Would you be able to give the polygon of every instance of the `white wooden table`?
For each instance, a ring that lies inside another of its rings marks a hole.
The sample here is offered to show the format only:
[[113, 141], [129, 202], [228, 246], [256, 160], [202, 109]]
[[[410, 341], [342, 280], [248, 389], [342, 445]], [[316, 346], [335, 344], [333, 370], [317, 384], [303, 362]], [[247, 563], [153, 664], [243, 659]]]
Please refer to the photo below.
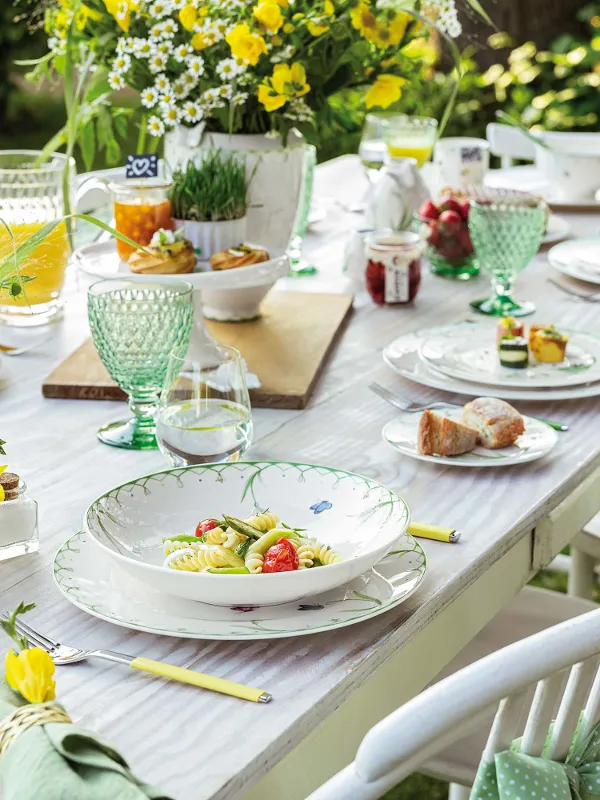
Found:
[[[468, 317], [468, 300], [488, 293], [487, 278], [461, 285], [426, 275], [414, 308], [377, 308], [364, 296], [358, 297], [353, 319], [332, 356], [308, 409], [303, 412], [258, 410], [252, 457], [315, 462], [364, 473], [404, 494], [415, 519], [457, 527], [464, 534], [459, 546], [424, 541], [430, 569], [425, 583], [407, 603], [369, 622], [335, 632], [269, 642], [227, 643], [180, 640], [128, 631], [87, 616], [64, 600], [52, 584], [50, 565], [57, 547], [78, 528], [88, 501], [112, 486], [166, 465], [160, 453], [133, 453], [102, 446], [94, 437], [99, 426], [122, 413], [122, 406], [108, 402], [44, 400], [40, 392], [41, 379], [88, 336], [83, 280], [75, 276], [69, 289], [65, 320], [36, 352], [3, 361], [0, 400], [0, 435], [8, 441], [11, 466], [24, 475], [41, 509], [41, 549], [39, 554], [0, 564], [0, 613], [12, 609], [21, 599], [37, 603], [30, 621], [56, 638], [85, 647], [97, 646], [165, 660], [270, 690], [276, 700], [263, 707], [135, 673], [101, 661], [58, 669], [58, 694], [74, 718], [113, 742], [143, 778], [160, 785], [179, 800], [244, 797], [263, 800], [300, 798], [352, 758], [358, 742], [372, 724], [421, 689], [574, 534], [600, 507], [600, 442], [597, 400], [523, 405], [523, 411], [565, 421], [571, 426], [550, 458], [525, 466], [495, 470], [468, 470], [430, 465], [403, 458], [381, 441], [381, 428], [394, 411], [367, 389], [373, 379], [423, 401], [440, 394], [401, 380], [382, 363], [381, 350], [395, 335], [425, 326], [459, 321]], [[319, 278], [286, 279], [281, 289], [302, 291], [338, 291], [346, 286], [339, 273], [346, 232], [362, 220], [331, 203], [330, 214], [307, 239], [306, 253], [320, 269]], [[538, 302], [538, 319], [600, 331], [598, 306], [571, 301], [546, 282], [551, 271], [542, 253], [518, 280], [518, 295]], [[355, 158], [346, 157], [317, 169], [316, 194], [334, 196], [347, 203], [360, 199], [365, 184]], [[598, 233], [598, 216], [571, 216], [575, 235]]]

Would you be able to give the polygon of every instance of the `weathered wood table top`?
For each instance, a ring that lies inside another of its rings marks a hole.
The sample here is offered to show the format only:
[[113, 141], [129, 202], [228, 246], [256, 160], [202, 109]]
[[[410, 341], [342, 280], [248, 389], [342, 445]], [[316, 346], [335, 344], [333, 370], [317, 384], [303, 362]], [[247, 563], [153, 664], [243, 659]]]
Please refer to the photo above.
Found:
[[[208, 642], [161, 637], [123, 629], [90, 617], [64, 600], [54, 586], [50, 566], [57, 547], [79, 527], [86, 505], [104, 490], [142, 474], [166, 467], [162, 454], [121, 451], [104, 446], [96, 440], [96, 429], [122, 412], [122, 406], [110, 402], [46, 400], [40, 394], [41, 380], [89, 335], [85, 311], [85, 279], [71, 276], [64, 321], [54, 326], [49, 339], [32, 353], [1, 361], [0, 434], [9, 441], [11, 465], [24, 476], [40, 507], [40, 553], [0, 564], [0, 614], [23, 600], [38, 604], [29, 621], [57, 639], [83, 647], [100, 647], [167, 661], [269, 690], [276, 699], [268, 706], [255, 705], [129, 671], [124, 667], [100, 661], [58, 669], [58, 695], [74, 718], [116, 744], [136, 773], [182, 800], [233, 797], [263, 776], [362, 685], [388, 658], [428, 628], [431, 621], [485, 573], [600, 464], [598, 399], [522, 405], [521, 410], [570, 424], [551, 457], [530, 464], [494, 470], [435, 466], [402, 457], [382, 441], [381, 430], [394, 411], [367, 389], [373, 379], [421, 401], [440, 397], [440, 393], [403, 380], [384, 366], [380, 352], [397, 334], [469, 318], [468, 300], [488, 294], [487, 277], [465, 283], [449, 282], [426, 274], [414, 307], [378, 308], [365, 296], [358, 296], [351, 322], [334, 351], [308, 408], [303, 412], [256, 410], [255, 435], [250, 457], [311, 462], [363, 473], [400, 492], [409, 503], [414, 519], [456, 527], [464, 535], [458, 546], [422, 541], [428, 557], [428, 574], [421, 588], [405, 603], [371, 621], [331, 633], [272, 641]], [[280, 288], [291, 291], [344, 291], [349, 285], [340, 275], [343, 251], [350, 229], [360, 227], [361, 219], [330, 200], [328, 216], [307, 236], [305, 253], [320, 271], [317, 278], [284, 279]], [[537, 302], [537, 319], [600, 333], [599, 306], [570, 300], [546, 281], [552, 272], [542, 251], [519, 278], [517, 296]], [[356, 158], [345, 157], [317, 169], [316, 193], [348, 204], [359, 199], [366, 185]], [[574, 235], [595, 235], [600, 228], [598, 215], [569, 215]]]

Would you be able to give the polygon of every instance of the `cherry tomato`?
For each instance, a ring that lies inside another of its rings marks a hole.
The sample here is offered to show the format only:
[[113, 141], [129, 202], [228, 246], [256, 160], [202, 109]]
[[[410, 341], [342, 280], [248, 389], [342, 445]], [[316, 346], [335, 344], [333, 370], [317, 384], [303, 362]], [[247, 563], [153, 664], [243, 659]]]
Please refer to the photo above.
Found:
[[210, 518], [200, 521], [196, 527], [195, 534], [196, 537], [200, 537], [210, 530], [212, 530], [218, 526], [219, 521], [213, 518]]
[[285, 538], [280, 538], [277, 543], [269, 548], [265, 554], [263, 566], [263, 573], [270, 573], [292, 571], [299, 569], [299, 560], [295, 549], [291, 543]]

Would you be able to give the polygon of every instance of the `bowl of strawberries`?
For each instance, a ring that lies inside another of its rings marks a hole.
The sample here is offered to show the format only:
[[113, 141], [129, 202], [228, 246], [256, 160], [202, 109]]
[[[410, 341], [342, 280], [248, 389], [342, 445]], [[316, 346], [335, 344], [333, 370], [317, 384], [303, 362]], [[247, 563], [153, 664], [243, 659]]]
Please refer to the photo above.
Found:
[[467, 280], [479, 274], [479, 267], [476, 260], [469, 232], [468, 221], [470, 206], [469, 198], [462, 193], [452, 192], [444, 195], [438, 203], [428, 200], [421, 205], [416, 216], [418, 230], [423, 239], [427, 242], [427, 256], [433, 273], [448, 278]]

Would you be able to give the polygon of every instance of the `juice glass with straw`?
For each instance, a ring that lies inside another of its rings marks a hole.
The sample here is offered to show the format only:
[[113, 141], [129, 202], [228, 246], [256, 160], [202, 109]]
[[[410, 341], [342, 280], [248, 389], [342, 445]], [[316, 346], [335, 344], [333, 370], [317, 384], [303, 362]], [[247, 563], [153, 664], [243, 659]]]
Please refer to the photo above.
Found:
[[[64, 216], [63, 176], [68, 163], [74, 177], [75, 162], [56, 152], [43, 157], [40, 151], [20, 150], [0, 150], [0, 264], [18, 247], [46, 224]], [[20, 275], [29, 279], [22, 284], [22, 291], [16, 296], [10, 296], [7, 291], [0, 289], [0, 319], [10, 324], [23, 326], [42, 325], [57, 317], [62, 309], [61, 295], [70, 249], [66, 224], [62, 221], [20, 266]]]
[[390, 156], [397, 158], [407, 157], [416, 159], [418, 166], [421, 167], [429, 160], [435, 143], [438, 123], [435, 119], [426, 117], [417, 117], [400, 114], [395, 114], [381, 120], [384, 140], [387, 145]]

